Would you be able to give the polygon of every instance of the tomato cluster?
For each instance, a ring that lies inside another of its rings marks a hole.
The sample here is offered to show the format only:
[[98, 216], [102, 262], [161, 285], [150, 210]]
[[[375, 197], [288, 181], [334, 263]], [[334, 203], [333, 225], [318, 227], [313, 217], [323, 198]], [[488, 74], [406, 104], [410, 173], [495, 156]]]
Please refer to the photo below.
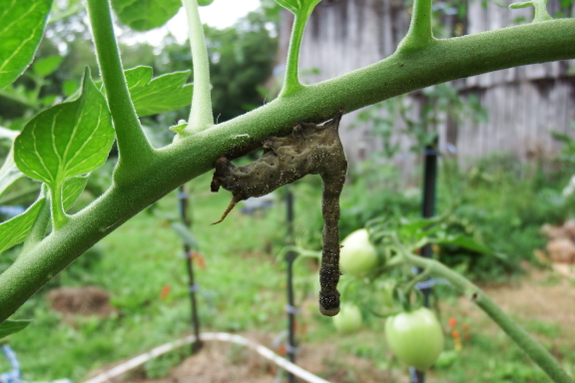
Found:
[[[428, 369], [437, 359], [444, 347], [444, 338], [443, 331], [434, 313], [426, 307], [420, 307], [415, 309], [404, 311], [388, 317], [385, 326], [385, 334], [389, 347], [399, 360], [421, 371]], [[369, 240], [369, 232], [365, 229], [360, 229], [352, 233], [343, 240], [340, 258], [340, 267], [344, 275], [351, 275], [360, 278], [365, 278], [378, 267], [378, 258], [376, 250]], [[362, 325], [362, 319], [361, 312], [358, 306], [349, 303], [343, 305], [339, 314], [333, 318], [336, 329], [344, 334], [359, 330]]]

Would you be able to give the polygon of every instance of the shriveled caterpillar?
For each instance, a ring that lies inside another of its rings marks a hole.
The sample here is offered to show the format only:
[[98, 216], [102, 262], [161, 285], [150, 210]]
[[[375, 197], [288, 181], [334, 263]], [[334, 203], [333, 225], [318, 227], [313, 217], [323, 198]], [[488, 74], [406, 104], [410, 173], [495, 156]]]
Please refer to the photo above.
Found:
[[319, 308], [322, 315], [333, 316], [339, 312], [340, 301], [337, 286], [341, 274], [339, 268], [339, 233], [338, 224], [340, 212], [339, 199], [346, 178], [347, 162], [339, 136], [338, 129], [343, 112], [343, 107], [333, 118], [322, 125], [310, 123], [296, 123], [291, 134], [285, 137], [273, 137], [265, 139], [263, 143], [264, 153], [257, 161], [237, 168], [225, 157], [220, 157], [215, 164], [215, 171], [211, 185], [211, 191], [217, 192], [220, 186], [232, 193], [233, 198], [220, 220], [214, 224], [220, 223], [239, 201], [252, 197], [263, 196], [282, 186], [293, 182], [309, 174], [319, 174], [323, 180], [322, 201], [322, 214], [324, 222], [322, 238], [323, 242], [322, 259], [320, 270], [320, 279]]

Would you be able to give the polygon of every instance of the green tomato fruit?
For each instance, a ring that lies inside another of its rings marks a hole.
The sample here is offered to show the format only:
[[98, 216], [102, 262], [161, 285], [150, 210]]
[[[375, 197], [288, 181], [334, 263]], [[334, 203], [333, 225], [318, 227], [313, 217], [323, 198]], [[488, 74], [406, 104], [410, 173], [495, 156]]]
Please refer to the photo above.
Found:
[[430, 367], [437, 359], [443, 349], [444, 341], [443, 331], [434, 313], [427, 308], [422, 307], [410, 312], [403, 312], [388, 318], [385, 325], [385, 333], [388, 344], [395, 355], [403, 362], [410, 366], [414, 367], [420, 371], [424, 371]]
[[362, 327], [362, 317], [361, 312], [358, 306], [351, 304], [343, 304], [338, 315], [332, 317], [334, 325], [339, 332], [344, 333], [350, 333], [354, 332], [358, 330]]
[[370, 271], [374, 269], [378, 263], [377, 253], [375, 248], [369, 241], [369, 235], [367, 229], [359, 229], [348, 235], [342, 242], [342, 246], [340, 253], [340, 258], [339, 265], [343, 273], [352, 275], [360, 278], [365, 276]]

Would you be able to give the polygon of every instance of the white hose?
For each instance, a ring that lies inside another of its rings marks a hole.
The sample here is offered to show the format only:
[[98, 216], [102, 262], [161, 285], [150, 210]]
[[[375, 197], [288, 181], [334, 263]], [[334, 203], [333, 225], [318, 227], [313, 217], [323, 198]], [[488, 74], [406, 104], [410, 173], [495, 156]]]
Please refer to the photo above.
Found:
[[[212, 340], [219, 341], [230, 342], [245, 346], [257, 352], [257, 353], [300, 378], [310, 383], [329, 383], [329, 382], [305, 370], [281, 357], [269, 349], [246, 338], [238, 335], [226, 333], [204, 333], [199, 336], [202, 341]], [[196, 337], [192, 335], [157, 347], [128, 361], [84, 382], [85, 383], [103, 383], [128, 371], [145, 363], [150, 360], [181, 346], [192, 343], [196, 341]]]

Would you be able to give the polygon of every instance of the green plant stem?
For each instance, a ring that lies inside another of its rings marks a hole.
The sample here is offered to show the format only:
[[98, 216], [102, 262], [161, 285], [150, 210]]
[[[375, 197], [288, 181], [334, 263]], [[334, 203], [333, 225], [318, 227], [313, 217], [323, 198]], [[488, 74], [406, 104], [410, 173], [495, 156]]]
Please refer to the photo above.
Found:
[[57, 182], [54, 184], [58, 186], [50, 188], [50, 195], [49, 199], [51, 207], [53, 228], [55, 231], [65, 224], [68, 219], [67, 215], [64, 210], [62, 199], [62, 188], [63, 182]]
[[423, 268], [430, 274], [448, 280], [451, 284], [460, 289], [496, 323], [545, 373], [556, 383], [572, 383], [574, 382], [560, 366], [556, 360], [541, 344], [536, 341], [524, 330], [515, 322], [478, 287], [461, 275], [440, 263], [434, 260], [418, 256], [398, 245], [402, 255], [409, 264]]
[[194, 84], [190, 115], [188, 121], [188, 125], [181, 134], [185, 135], [206, 129], [214, 125], [211, 95], [211, 88], [208, 56], [203, 29], [199, 15], [197, 1], [195, 0], [182, 0], [187, 15], [189, 39], [191, 50], [193, 66], [193, 78]]
[[[328, 81], [306, 87], [290, 97], [279, 98], [253, 111], [183, 139], [158, 151], [158, 160], [146, 162], [146, 157], [134, 171], [145, 171], [131, 183], [114, 183], [111, 189], [88, 207], [70, 218], [67, 223], [21, 256], [0, 276], [0, 321], [4, 321], [45, 283], [95, 243], [140, 211], [182, 184], [211, 169], [216, 159], [224, 153], [233, 158], [259, 146], [265, 137], [290, 134], [295, 121], [319, 122], [327, 120], [343, 105], [347, 112], [414, 90], [438, 83], [496, 70], [535, 63], [575, 58], [575, 19], [562, 19], [519, 26], [447, 40], [441, 40], [417, 53], [399, 53], [377, 63]], [[89, 0], [96, 3], [102, 0]]]
[[309, 15], [305, 12], [301, 12], [294, 15], [294, 20], [291, 33], [286, 63], [284, 82], [279, 96], [284, 97], [288, 96], [303, 88], [303, 86], [299, 80], [299, 59], [301, 47], [301, 44]]
[[30, 248], [34, 246], [43, 240], [46, 235], [47, 229], [50, 222], [51, 210], [50, 205], [44, 197], [41, 203], [43, 204], [36, 218], [32, 228], [25, 241], [21, 252], [26, 252]]
[[432, 8], [432, 0], [414, 0], [412, 15], [409, 30], [398, 46], [398, 51], [402, 51], [406, 52], [411, 51], [415, 51], [423, 48], [436, 41], [433, 37], [431, 24], [432, 20], [431, 16]]
[[145, 175], [145, 168], [140, 165], [154, 161], [154, 150], [148, 141], [143, 131], [130, 96], [121, 62], [120, 55], [113, 28], [109, 0], [88, 0], [88, 9], [98, 63], [106, 93], [110, 110], [114, 124], [117, 142], [120, 155], [118, 164], [114, 174], [115, 181], [129, 183], [134, 179]]

